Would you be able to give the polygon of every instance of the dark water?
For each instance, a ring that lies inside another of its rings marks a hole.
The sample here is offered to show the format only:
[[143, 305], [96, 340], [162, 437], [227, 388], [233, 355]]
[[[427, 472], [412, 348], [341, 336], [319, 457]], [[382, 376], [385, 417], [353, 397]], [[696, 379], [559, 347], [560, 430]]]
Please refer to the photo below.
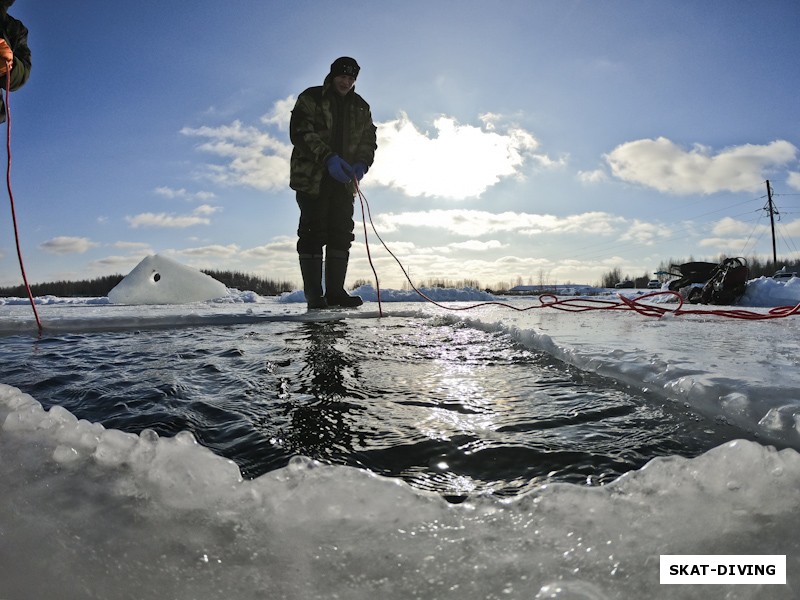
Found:
[[403, 478], [416, 487], [436, 491], [455, 501], [474, 493], [517, 494], [545, 481], [562, 481], [602, 485], [660, 455], [695, 456], [735, 435], [681, 407], [664, 403], [594, 374], [583, 373], [541, 353], [530, 351], [500, 333], [486, 333], [453, 321], [421, 318], [386, 318], [315, 323], [278, 322], [224, 327], [62, 335], [35, 340], [28, 337], [5, 337], [0, 348], [0, 380], [28, 392], [45, 406], [62, 405], [78, 417], [135, 434], [149, 427], [164, 437], [190, 430], [202, 444], [238, 463], [245, 477], [253, 478], [284, 465], [297, 453], [329, 463], [362, 467], [384, 475]]

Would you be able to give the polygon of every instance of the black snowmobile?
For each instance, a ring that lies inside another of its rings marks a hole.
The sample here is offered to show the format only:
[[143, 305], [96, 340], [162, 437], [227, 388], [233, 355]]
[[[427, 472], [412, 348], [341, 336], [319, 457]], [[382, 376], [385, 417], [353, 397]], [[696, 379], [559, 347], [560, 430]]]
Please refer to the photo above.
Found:
[[668, 289], [680, 293], [690, 303], [696, 303], [720, 305], [732, 305], [744, 294], [749, 276], [749, 271], [745, 258], [725, 258], [721, 263], [699, 262], [691, 262], [680, 265], [670, 265], [671, 270], [678, 270], [670, 274], [679, 278], [668, 282]]

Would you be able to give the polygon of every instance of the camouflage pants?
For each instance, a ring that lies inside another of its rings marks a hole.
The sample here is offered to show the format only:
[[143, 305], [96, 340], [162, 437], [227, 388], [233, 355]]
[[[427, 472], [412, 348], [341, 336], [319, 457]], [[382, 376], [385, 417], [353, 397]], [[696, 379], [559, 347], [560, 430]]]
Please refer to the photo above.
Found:
[[300, 192], [295, 193], [300, 212], [298, 231], [297, 251], [301, 254], [321, 255], [323, 246], [348, 252], [354, 238], [354, 198], [346, 185], [337, 182], [326, 175], [323, 179], [319, 196], [315, 196]]

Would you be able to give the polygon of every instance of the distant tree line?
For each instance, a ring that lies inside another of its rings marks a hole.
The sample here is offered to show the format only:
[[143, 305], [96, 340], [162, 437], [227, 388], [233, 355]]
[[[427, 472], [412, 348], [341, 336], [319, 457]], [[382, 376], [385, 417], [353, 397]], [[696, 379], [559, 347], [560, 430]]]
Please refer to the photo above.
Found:
[[[428, 278], [427, 280], [416, 283], [417, 287], [447, 289], [453, 288], [456, 289], [467, 288], [480, 289], [484, 286], [477, 280], [473, 279], [468, 279], [452, 280], [444, 278]], [[410, 289], [408, 283], [404, 286]]]
[[[100, 297], [104, 296], [123, 279], [122, 275], [116, 274], [88, 280], [76, 281], [57, 281], [31, 285], [31, 291], [34, 297], [48, 296], [69, 297]], [[23, 284], [17, 286], [0, 288], [0, 297], [27, 297], [27, 292]]]
[[[31, 285], [31, 290], [34, 296], [80, 297], [105, 297], [123, 279], [123, 275], [115, 274], [88, 280], [72, 281], [58, 281]], [[262, 296], [272, 296], [298, 289], [294, 282], [274, 280], [236, 271], [201, 270], [229, 288], [254, 292]], [[726, 257], [722, 255], [716, 259], [672, 258], [662, 261], [653, 273], [646, 272], [640, 275], [623, 274], [621, 268], [614, 268], [603, 274], [598, 286], [610, 288], [623, 281], [632, 281], [636, 287], [645, 287], [649, 280], [656, 278], [655, 272], [680, 274], [678, 267], [682, 264], [699, 260], [703, 262], [721, 262]], [[452, 280], [440, 278], [430, 278], [426, 281], [418, 283], [418, 287], [439, 288], [457, 288], [470, 287], [481, 290], [485, 287], [478, 281], [470, 279]], [[779, 263], [777, 269], [772, 261], [750, 256], [747, 260], [751, 278], [773, 275], [784, 263]], [[28, 295], [22, 284], [16, 286], [0, 287], [0, 297], [24, 297]], [[522, 278], [518, 277], [516, 283], [499, 282], [486, 289], [497, 292], [507, 291], [511, 287], [522, 284]], [[792, 271], [800, 271], [800, 265], [795, 261], [786, 261], [787, 268]], [[356, 281], [354, 287], [372, 282], [364, 279]], [[541, 284], [545, 278], [539, 273], [537, 281]], [[658, 276], [663, 281], [672, 277], [666, 276]]]
[[235, 271], [202, 270], [202, 272], [207, 274], [224, 284], [227, 288], [237, 289], [241, 291], [251, 291], [263, 296], [267, 296], [278, 295], [284, 292], [291, 292], [298, 288], [295, 283], [287, 281], [276, 281], [241, 272]]
[[[69, 297], [105, 297], [125, 276], [117, 274], [87, 280], [75, 281], [58, 281], [31, 285], [31, 292], [36, 297], [46, 296]], [[283, 292], [293, 291], [297, 287], [291, 282], [271, 280], [239, 272], [227, 271], [202, 270], [207, 274], [219, 281], [229, 288], [238, 289], [242, 291], [252, 291], [262, 296], [278, 295]], [[27, 297], [25, 287], [21, 284], [16, 286], [0, 288], [0, 297]]]

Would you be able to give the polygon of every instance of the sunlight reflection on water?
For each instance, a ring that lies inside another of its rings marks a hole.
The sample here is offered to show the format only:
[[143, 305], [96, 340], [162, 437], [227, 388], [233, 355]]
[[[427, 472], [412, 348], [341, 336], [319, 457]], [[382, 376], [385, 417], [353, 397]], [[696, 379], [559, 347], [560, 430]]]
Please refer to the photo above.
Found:
[[190, 430], [201, 443], [236, 462], [248, 478], [285, 466], [297, 454], [327, 462], [363, 467], [454, 498], [473, 493], [517, 494], [545, 481], [567, 481], [594, 485], [606, 483], [657, 456], [679, 454], [692, 457], [722, 442], [717, 429], [703, 419], [627, 389], [597, 375], [584, 373], [514, 342], [502, 333], [489, 333], [457, 323], [420, 317], [299, 323], [283, 322], [176, 330], [61, 335], [39, 341], [11, 336], [4, 341], [5, 382], [34, 395], [45, 406], [62, 405], [79, 417], [130, 432], [152, 429], [162, 436]]

